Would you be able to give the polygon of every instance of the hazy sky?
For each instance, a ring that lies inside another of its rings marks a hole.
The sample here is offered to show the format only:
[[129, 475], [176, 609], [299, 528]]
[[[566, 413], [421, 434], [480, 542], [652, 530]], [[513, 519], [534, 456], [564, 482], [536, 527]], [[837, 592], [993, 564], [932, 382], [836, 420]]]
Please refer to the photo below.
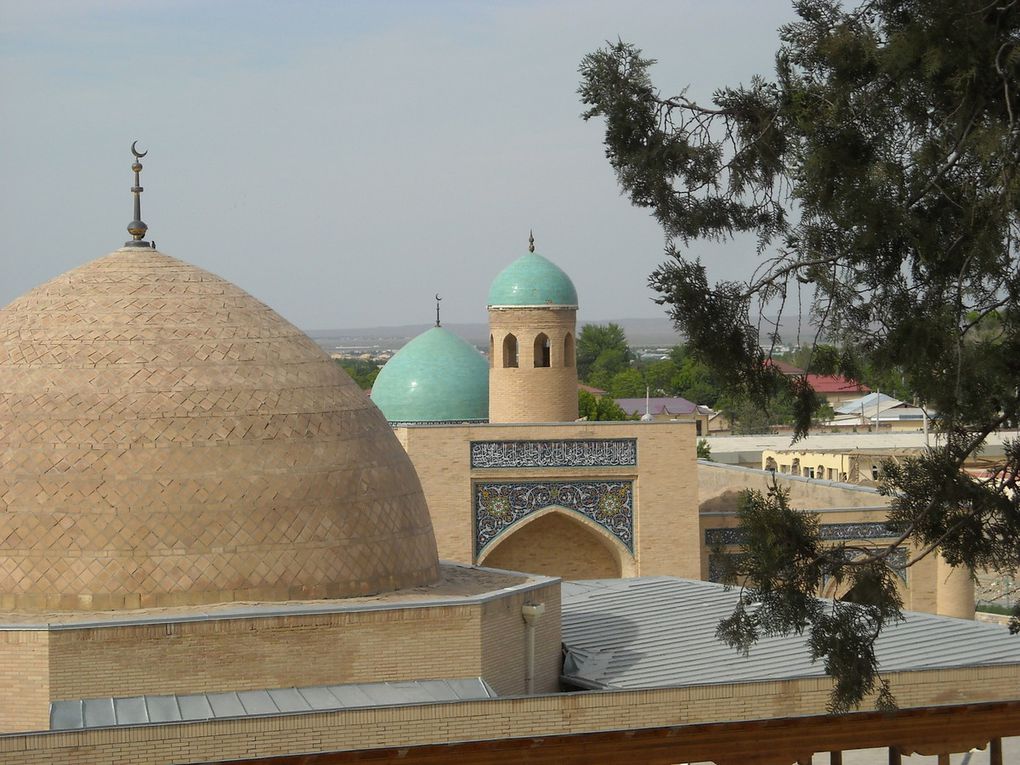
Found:
[[[445, 322], [484, 322], [487, 286], [500, 269], [526, 251], [528, 230], [533, 227], [539, 251], [568, 271], [577, 286], [583, 318], [660, 317], [645, 279], [662, 258], [663, 237], [655, 221], [621, 197], [602, 148], [602, 123], [581, 121], [577, 71], [582, 55], [619, 36], [660, 61], [652, 75], [663, 90], [706, 99], [716, 86], [745, 82], [755, 73], [771, 71], [778, 26], [793, 17], [788, 0], [539, 1], [497, 2], [272, 2], [209, 0], [0, 0], [0, 306], [32, 287], [122, 245], [131, 215], [130, 141], [149, 151], [143, 174], [142, 216], [160, 249], [238, 283], [305, 330], [426, 322], [433, 313], [433, 292], [442, 293]], [[747, 275], [757, 256], [743, 244], [700, 250], [717, 278]]]

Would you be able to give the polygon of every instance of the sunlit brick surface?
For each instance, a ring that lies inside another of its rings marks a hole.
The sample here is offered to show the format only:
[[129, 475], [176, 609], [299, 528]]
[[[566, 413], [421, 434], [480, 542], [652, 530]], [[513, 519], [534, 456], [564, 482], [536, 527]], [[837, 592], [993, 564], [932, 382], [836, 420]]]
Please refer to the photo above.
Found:
[[[576, 310], [572, 308], [546, 307], [534, 308], [490, 308], [489, 317], [492, 351], [489, 378], [489, 421], [493, 423], [521, 423], [572, 422], [578, 418], [577, 378], [574, 346], [576, 339]], [[504, 367], [502, 355], [504, 338], [512, 333], [518, 342], [518, 367]], [[550, 367], [536, 367], [535, 341], [540, 332], [550, 340]], [[572, 338], [569, 345], [566, 340], [568, 335]]]
[[351, 596], [427, 583], [438, 575], [435, 544], [426, 504], [413, 468], [382, 416], [360, 389], [305, 335], [241, 289], [213, 275], [153, 250], [122, 249], [52, 280], [0, 310], [0, 609], [112, 609], [229, 601]]

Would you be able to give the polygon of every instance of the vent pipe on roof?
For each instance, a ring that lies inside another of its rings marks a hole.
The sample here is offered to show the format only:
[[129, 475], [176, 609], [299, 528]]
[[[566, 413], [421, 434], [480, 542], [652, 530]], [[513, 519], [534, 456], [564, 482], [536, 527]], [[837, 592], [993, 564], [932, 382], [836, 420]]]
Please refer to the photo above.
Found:
[[527, 695], [534, 695], [535, 657], [535, 630], [537, 622], [546, 609], [543, 603], [526, 602], [522, 607], [522, 615], [525, 621], [526, 653], [525, 683]]

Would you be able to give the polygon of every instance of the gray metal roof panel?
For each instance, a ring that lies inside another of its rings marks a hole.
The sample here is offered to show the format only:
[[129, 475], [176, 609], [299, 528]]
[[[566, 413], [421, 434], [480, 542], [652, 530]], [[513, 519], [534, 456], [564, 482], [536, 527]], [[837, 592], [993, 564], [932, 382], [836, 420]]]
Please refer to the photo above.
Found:
[[252, 716], [273, 714], [281, 711], [277, 706], [269, 693], [265, 690], [238, 691], [237, 695], [244, 708], [246, 715]]
[[223, 717], [240, 717], [246, 715], [246, 711], [237, 694], [232, 692], [225, 693], [216, 693], [206, 694], [214, 716], [218, 718]]
[[330, 692], [337, 698], [341, 707], [353, 707], [374, 706], [379, 704], [380, 702], [370, 695], [358, 685], [335, 685], [329, 687]]
[[104, 727], [116, 724], [116, 717], [112, 698], [84, 699], [84, 712], [83, 716], [84, 722], [84, 727]]
[[190, 694], [178, 696], [178, 706], [183, 720], [202, 720], [214, 718], [215, 715], [206, 694]]
[[321, 710], [341, 708], [343, 704], [330, 690], [328, 686], [313, 686], [296, 689], [301, 696], [309, 705], [313, 710]]
[[[364, 694], [370, 700], [369, 704], [383, 706], [404, 703], [405, 695], [406, 691], [396, 686], [389, 683], [382, 683], [344, 689], [344, 693], [351, 693]], [[414, 699], [421, 702], [422, 698]], [[333, 693], [338, 693], [335, 689]]]
[[497, 695], [491, 687], [480, 677], [475, 678], [455, 679], [444, 681], [450, 689], [456, 699], [474, 699], [490, 697], [494, 697]]
[[157, 696], [144, 696], [149, 722], [154, 723], [180, 721], [182, 718], [176, 696], [172, 695], [161, 695]]
[[271, 689], [267, 692], [280, 712], [290, 712], [311, 711], [312, 707], [296, 688]]
[[496, 697], [495, 693], [481, 677], [469, 678], [288, 688], [198, 694], [62, 700], [50, 703], [50, 730], [60, 730], [221, 718], [232, 718], [334, 710], [351, 707], [366, 707], [489, 698]]
[[148, 714], [144, 697], [140, 696], [113, 698], [114, 709], [116, 718], [117, 725], [132, 724], [139, 724], [149, 722]]
[[[386, 683], [384, 687], [388, 698], [396, 699], [384, 703], [428, 703], [438, 701], [444, 701], [457, 700], [456, 696], [443, 680], [426, 685], [412, 682], [396, 682]], [[378, 686], [373, 686], [369, 692], [371, 696]]]
[[[712, 583], [666, 577], [649, 578], [571, 582], [563, 584], [563, 639], [575, 667], [572, 673], [584, 682], [616, 688], [693, 685], [819, 676], [825, 674], [821, 663], [811, 663], [805, 636], [762, 638], [745, 658], [714, 637], [718, 622], [730, 613], [739, 593]], [[906, 613], [906, 620], [885, 630], [876, 647], [883, 671], [900, 671], [1020, 662], [1020, 641], [999, 626], [916, 613]]]
[[62, 730], [79, 729], [84, 727], [83, 706], [82, 700], [52, 701], [50, 707], [50, 730]]

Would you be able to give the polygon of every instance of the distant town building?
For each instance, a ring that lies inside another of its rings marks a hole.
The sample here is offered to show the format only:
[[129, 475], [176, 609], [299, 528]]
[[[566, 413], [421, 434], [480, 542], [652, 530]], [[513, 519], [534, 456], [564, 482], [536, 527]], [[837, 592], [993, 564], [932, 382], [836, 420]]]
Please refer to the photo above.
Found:
[[872, 392], [866, 385], [847, 379], [841, 376], [808, 374], [806, 380], [809, 386], [815, 391], [819, 398], [832, 406], [854, 399], [859, 398], [862, 394]]
[[628, 416], [639, 417], [648, 413], [653, 420], [660, 421], [681, 420], [694, 422], [697, 436], [707, 435], [710, 431], [710, 422], [718, 413], [708, 407], [700, 405], [678, 396], [672, 397], [620, 398], [614, 400]]

